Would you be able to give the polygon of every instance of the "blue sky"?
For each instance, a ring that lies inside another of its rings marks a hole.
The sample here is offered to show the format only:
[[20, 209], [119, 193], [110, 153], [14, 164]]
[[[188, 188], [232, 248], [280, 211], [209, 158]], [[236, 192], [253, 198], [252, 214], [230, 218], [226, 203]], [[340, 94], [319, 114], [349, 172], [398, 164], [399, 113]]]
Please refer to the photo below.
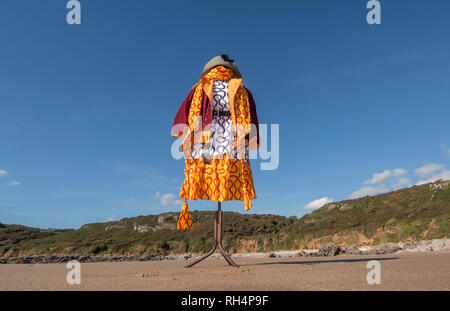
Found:
[[[448, 1], [381, 1], [382, 25], [367, 25], [366, 0], [280, 1], [131, 1], [81, 0], [82, 25], [67, 25], [65, 0], [30, 1], [1, 0], [0, 8], [0, 221], [46, 228], [76, 228], [85, 223], [179, 210], [175, 200], [184, 177], [184, 163], [171, 157], [171, 125], [181, 102], [198, 79], [203, 65], [214, 56], [227, 53], [237, 62], [246, 85], [253, 93], [257, 106], [260, 123], [280, 125], [280, 160], [278, 169], [271, 171], [260, 170], [260, 160], [253, 160], [252, 165], [257, 195], [250, 212], [300, 216], [326, 202], [382, 192], [449, 175], [450, 145], [450, 22]], [[190, 209], [214, 210], [213, 202], [190, 201]], [[225, 202], [224, 209], [245, 212], [241, 202]]]

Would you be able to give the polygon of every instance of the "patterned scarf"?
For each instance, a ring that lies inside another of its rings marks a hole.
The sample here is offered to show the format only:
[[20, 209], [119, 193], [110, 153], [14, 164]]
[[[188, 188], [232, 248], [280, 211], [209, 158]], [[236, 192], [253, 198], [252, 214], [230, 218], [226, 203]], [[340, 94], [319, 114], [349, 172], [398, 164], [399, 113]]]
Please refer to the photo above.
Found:
[[248, 94], [245, 88], [243, 87], [241, 78], [233, 78], [232, 70], [222, 66], [218, 66], [209, 71], [208, 73], [201, 77], [200, 81], [194, 86], [195, 90], [191, 104], [188, 117], [188, 123], [190, 132], [184, 139], [181, 148], [187, 157], [190, 157], [193, 145], [201, 142], [205, 143], [209, 141], [210, 137], [210, 130], [203, 131], [200, 125], [202, 119], [200, 114], [202, 109], [203, 96], [207, 95], [212, 106], [213, 100], [213, 88], [215, 80], [229, 80], [228, 91], [230, 106], [231, 119], [235, 130], [235, 139], [234, 148], [237, 148], [239, 143], [243, 144], [245, 136], [249, 134], [250, 130], [250, 108]]
[[[190, 132], [185, 138], [181, 146], [181, 150], [187, 155], [186, 164], [188, 166], [192, 152], [192, 148], [194, 144], [202, 142], [204, 143], [209, 142], [210, 136], [210, 130], [203, 131], [200, 125], [203, 96], [207, 95], [212, 106], [213, 100], [213, 88], [215, 80], [229, 80], [228, 87], [228, 95], [230, 103], [230, 108], [231, 118], [235, 132], [234, 149], [239, 145], [243, 146], [245, 136], [249, 134], [250, 130], [250, 107], [248, 94], [242, 83], [242, 79], [233, 78], [232, 70], [222, 66], [217, 66], [201, 77], [200, 81], [194, 86], [195, 90], [191, 104], [188, 117], [188, 123]], [[185, 199], [176, 229], [193, 229], [193, 224], [186, 200]], [[251, 204], [246, 187], [246, 182], [243, 182], [244, 203], [246, 210], [251, 209]], [[241, 163], [242, 177], [249, 174], [247, 167]], [[241, 153], [241, 159], [245, 158]], [[201, 135], [195, 134], [193, 133], [201, 133]], [[244, 148], [241, 148], [242, 152]]]

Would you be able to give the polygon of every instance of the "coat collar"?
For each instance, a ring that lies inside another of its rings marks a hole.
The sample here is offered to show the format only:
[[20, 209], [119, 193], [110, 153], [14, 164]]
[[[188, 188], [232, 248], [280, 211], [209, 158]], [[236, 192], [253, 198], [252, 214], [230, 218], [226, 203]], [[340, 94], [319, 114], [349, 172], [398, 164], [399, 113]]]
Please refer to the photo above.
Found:
[[[242, 78], [233, 78], [229, 80], [228, 89], [228, 97], [230, 101], [230, 105], [231, 107], [234, 103], [235, 96], [242, 82]], [[201, 81], [202, 88], [204, 92], [208, 97], [208, 98], [212, 104], [213, 98], [212, 99], [213, 94], [213, 88], [214, 82], [215, 81], [207, 79], [209, 80], [204, 79], [206, 80]]]

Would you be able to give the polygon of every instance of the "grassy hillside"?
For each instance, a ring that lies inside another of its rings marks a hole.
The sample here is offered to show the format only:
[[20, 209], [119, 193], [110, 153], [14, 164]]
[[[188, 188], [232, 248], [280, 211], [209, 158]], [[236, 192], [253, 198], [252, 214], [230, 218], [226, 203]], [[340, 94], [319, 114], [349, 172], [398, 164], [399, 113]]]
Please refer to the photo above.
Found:
[[[360, 245], [372, 245], [388, 242], [429, 239], [448, 237], [450, 230], [450, 181], [439, 181], [434, 183], [412, 187], [380, 195], [328, 204], [301, 218], [272, 215], [244, 214], [229, 212], [224, 212], [224, 246], [231, 252], [271, 251], [285, 249], [316, 248], [321, 244], [334, 242], [344, 246], [349, 244]], [[205, 212], [193, 211], [192, 215], [195, 226], [194, 230], [184, 232], [176, 230], [177, 213], [173, 213], [125, 218], [119, 221], [87, 224], [76, 230], [45, 230], [16, 225], [5, 225], [0, 223], [0, 256], [11, 256], [53, 254], [174, 254], [194, 252], [199, 253], [209, 250], [212, 242], [214, 212]]]

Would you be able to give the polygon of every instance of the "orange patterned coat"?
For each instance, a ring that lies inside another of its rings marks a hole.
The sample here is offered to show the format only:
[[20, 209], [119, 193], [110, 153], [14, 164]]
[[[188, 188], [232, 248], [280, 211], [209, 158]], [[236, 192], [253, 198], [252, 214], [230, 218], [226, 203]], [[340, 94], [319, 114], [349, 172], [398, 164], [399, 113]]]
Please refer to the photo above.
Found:
[[[175, 118], [172, 135], [178, 137], [184, 136], [181, 148], [186, 157], [185, 164], [185, 179], [180, 191], [180, 197], [185, 200], [178, 224], [178, 229], [191, 229], [193, 226], [186, 201], [199, 199], [220, 202], [231, 200], [243, 200], [246, 211], [251, 208], [251, 200], [256, 198], [250, 163], [248, 157], [248, 149], [257, 149], [259, 145], [258, 120], [255, 105], [252, 94], [242, 84], [242, 79], [233, 78], [231, 70], [221, 66], [215, 68], [201, 78], [199, 83], [195, 85], [181, 106]], [[212, 146], [217, 143], [218, 128], [221, 132], [222, 141], [226, 135], [230, 146], [221, 152], [215, 152], [210, 159], [200, 156], [197, 147]], [[213, 110], [219, 109], [229, 111], [226, 117], [217, 121], [218, 116], [213, 116]]]

